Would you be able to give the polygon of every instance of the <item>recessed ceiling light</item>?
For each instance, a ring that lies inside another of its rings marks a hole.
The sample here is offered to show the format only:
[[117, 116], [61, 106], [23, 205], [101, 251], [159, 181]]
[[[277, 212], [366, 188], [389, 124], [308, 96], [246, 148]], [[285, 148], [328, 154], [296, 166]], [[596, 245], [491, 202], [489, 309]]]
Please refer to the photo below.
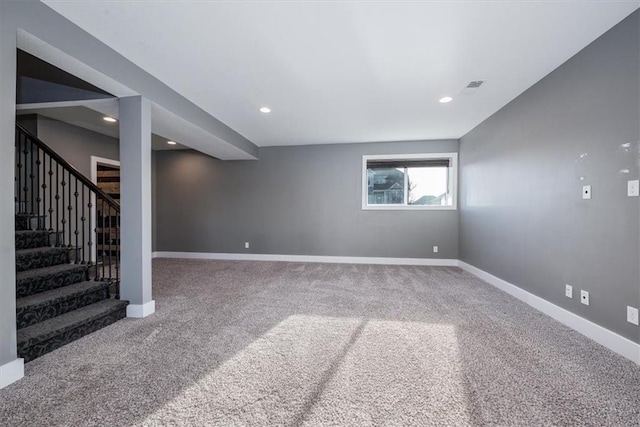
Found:
[[453, 99], [452, 97], [446, 96], [442, 98], [438, 101], [441, 103], [448, 103], [452, 101]]
[[103, 117], [103, 121], [104, 120], [108, 122], [112, 122], [111, 123], [118, 121], [116, 119], [108, 116], [104, 116], [106, 117]]
[[268, 107], [262, 107], [258, 110], [261, 112], [266, 114], [271, 112], [271, 109]]
[[167, 144], [172, 145], [176, 145], [177, 143], [173, 141], [167, 141]]

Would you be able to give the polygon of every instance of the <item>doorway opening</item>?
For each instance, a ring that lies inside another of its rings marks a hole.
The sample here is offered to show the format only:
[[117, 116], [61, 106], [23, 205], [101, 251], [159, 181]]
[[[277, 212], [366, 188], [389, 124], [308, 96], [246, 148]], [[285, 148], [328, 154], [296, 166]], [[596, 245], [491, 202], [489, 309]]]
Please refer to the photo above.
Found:
[[[93, 219], [92, 223], [96, 225], [96, 241], [93, 246], [92, 255], [101, 254], [107, 260], [113, 259], [114, 260], [119, 259], [120, 238], [120, 224], [117, 225], [118, 217], [112, 214], [111, 210], [108, 204], [100, 202], [94, 203], [94, 208], [92, 212]], [[120, 204], [120, 161], [109, 159], [91, 156], [91, 179], [96, 185], [116, 202]], [[104, 266], [109, 268], [112, 266]]]

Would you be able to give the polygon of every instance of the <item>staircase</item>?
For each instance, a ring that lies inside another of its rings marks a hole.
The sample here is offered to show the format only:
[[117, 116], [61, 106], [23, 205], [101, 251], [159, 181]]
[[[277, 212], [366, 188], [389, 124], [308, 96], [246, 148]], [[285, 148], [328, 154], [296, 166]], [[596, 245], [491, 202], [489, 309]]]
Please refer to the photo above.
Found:
[[[17, 124], [16, 131], [16, 217], [15, 221], [17, 346], [18, 356], [28, 362], [125, 317], [128, 302], [119, 300], [119, 252], [91, 249], [106, 233], [118, 235], [119, 205], [63, 160], [43, 143]], [[108, 207], [108, 217], [99, 210], [93, 227], [90, 219], [95, 206]], [[114, 299], [110, 289], [114, 290]]]

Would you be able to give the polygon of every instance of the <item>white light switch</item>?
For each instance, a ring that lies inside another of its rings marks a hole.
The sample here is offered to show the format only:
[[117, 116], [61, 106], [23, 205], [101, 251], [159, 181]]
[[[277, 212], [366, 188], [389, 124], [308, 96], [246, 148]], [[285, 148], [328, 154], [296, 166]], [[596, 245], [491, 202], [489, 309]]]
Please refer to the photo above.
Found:
[[585, 199], [591, 199], [591, 185], [584, 185], [582, 188], [582, 198]]
[[439, 249], [438, 246], [433, 246], [433, 251], [434, 253], [438, 253]]
[[571, 285], [567, 284], [565, 286], [565, 296], [568, 298], [572, 298], [573, 296], [573, 288]]
[[639, 312], [638, 308], [627, 306], [627, 321], [635, 325], [639, 325]]
[[631, 180], [629, 181], [628, 182], [628, 188], [627, 186], [628, 197], [638, 197], [640, 193], [639, 194], [640, 188], [640, 181], [638, 180]]

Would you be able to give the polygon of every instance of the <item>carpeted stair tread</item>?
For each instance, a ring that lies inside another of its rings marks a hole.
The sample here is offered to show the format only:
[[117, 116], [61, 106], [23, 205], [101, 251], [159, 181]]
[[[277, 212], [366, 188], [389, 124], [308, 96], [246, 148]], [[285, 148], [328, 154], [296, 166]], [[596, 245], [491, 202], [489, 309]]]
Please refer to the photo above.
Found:
[[88, 266], [81, 264], [70, 264], [66, 263], [47, 267], [18, 272], [16, 275], [16, 292], [17, 298], [20, 298], [39, 293], [66, 286], [86, 280], [87, 270]]
[[18, 282], [23, 281], [42, 276], [46, 276], [60, 273], [65, 272], [71, 272], [81, 270], [85, 271], [88, 267], [87, 265], [79, 264], [61, 264], [57, 265], [18, 272], [16, 274], [16, 281]]
[[89, 305], [105, 299], [109, 297], [109, 283], [105, 282], [86, 281], [21, 298], [18, 299], [16, 305], [16, 321], [18, 329], [25, 328], [35, 324]]
[[16, 256], [21, 255], [37, 254], [41, 254], [49, 252], [67, 252], [73, 248], [62, 247], [58, 247], [42, 246], [44, 247], [30, 248], [16, 250]]
[[85, 281], [44, 292], [21, 298], [16, 301], [16, 309], [34, 309], [58, 302], [64, 300], [73, 298], [102, 289], [108, 288], [108, 282]]
[[36, 324], [22, 329], [18, 331], [18, 349], [22, 350], [57, 336], [117, 311], [125, 309], [129, 302], [126, 301], [111, 299], [106, 299], [101, 301]]
[[41, 247], [47, 246], [49, 242], [49, 236], [50, 232], [45, 230], [39, 230], [35, 231], [27, 230], [17, 230], [15, 233], [15, 248], [18, 250]]
[[61, 264], [68, 263], [70, 248], [50, 247], [42, 247], [16, 250], [15, 254], [16, 258], [16, 269], [18, 272]]

